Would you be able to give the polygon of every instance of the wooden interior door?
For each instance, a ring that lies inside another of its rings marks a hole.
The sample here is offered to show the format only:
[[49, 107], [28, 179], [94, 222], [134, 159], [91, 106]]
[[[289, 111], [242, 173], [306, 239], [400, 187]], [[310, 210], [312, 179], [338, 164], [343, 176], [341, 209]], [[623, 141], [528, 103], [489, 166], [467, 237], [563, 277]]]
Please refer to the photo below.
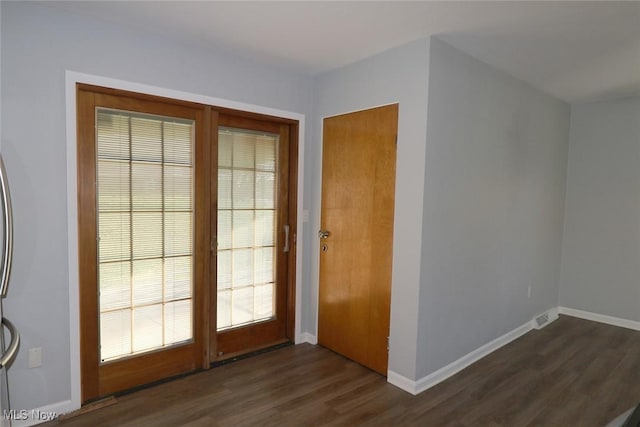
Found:
[[321, 229], [319, 233], [320, 264], [318, 339], [321, 344], [384, 375], [387, 373], [394, 204], [398, 104], [327, 118], [323, 125], [323, 151]]

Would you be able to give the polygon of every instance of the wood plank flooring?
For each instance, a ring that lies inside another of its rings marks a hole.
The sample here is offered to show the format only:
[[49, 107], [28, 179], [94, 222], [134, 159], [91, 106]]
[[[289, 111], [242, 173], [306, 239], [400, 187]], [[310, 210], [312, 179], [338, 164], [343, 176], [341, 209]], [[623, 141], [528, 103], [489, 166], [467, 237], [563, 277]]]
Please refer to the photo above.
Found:
[[562, 317], [540, 331], [533, 331], [495, 352], [442, 383], [415, 397], [387, 383], [385, 378], [324, 348], [307, 344], [287, 347], [119, 397], [117, 404], [63, 421], [55, 421], [42, 425], [71, 427], [76, 426], [155, 426], [382, 426], [603, 426], [621, 413], [640, 402], [640, 332], [569, 317]]

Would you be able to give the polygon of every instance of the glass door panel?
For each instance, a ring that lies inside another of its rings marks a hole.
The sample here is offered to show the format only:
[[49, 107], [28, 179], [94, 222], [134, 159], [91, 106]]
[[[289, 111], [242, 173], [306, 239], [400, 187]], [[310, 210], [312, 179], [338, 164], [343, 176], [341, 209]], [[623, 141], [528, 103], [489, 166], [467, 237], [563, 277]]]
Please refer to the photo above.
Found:
[[194, 121], [102, 108], [96, 110], [96, 130], [98, 211], [97, 220], [98, 240], [98, 271], [100, 339], [100, 362], [104, 363], [190, 341], [193, 337], [192, 324], [193, 303], [192, 299], [193, 171]]
[[279, 138], [278, 134], [259, 133], [243, 129], [220, 127], [218, 139], [218, 202], [217, 295], [217, 332], [271, 319], [275, 316], [274, 288], [276, 275], [275, 259], [276, 255], [276, 168]]
[[289, 236], [286, 232], [289, 215], [289, 126], [237, 117], [220, 115], [217, 142], [217, 180], [216, 260], [216, 311], [212, 333], [211, 361], [216, 361], [238, 354], [286, 341], [288, 258], [285, 241]]

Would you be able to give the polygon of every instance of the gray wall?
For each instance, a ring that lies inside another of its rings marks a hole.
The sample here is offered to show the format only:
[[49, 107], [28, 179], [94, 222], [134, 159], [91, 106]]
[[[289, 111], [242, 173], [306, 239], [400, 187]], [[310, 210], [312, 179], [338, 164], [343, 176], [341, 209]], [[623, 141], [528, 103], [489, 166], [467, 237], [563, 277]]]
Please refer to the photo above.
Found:
[[[6, 316], [15, 322], [22, 335], [21, 350], [9, 372], [12, 407], [29, 409], [70, 399], [69, 344], [69, 303], [68, 286], [65, 103], [65, 69], [291, 111], [309, 115], [311, 106], [312, 83], [309, 77], [254, 63], [211, 50], [197, 50], [156, 35], [145, 34], [76, 16], [42, 5], [20, 2], [2, 2], [2, 149], [12, 187], [15, 223], [15, 253], [11, 287], [4, 305]], [[27, 350], [32, 347], [43, 347], [43, 367], [27, 370]]]
[[[429, 39], [422, 39], [382, 53], [346, 67], [322, 74], [316, 79], [314, 98], [314, 142], [309, 149], [313, 151], [314, 164], [313, 179], [317, 184], [313, 190], [312, 198], [317, 207], [313, 212], [312, 222], [318, 230], [320, 216], [322, 118], [330, 116], [392, 103], [399, 102], [396, 191], [395, 198], [394, 247], [392, 281], [389, 370], [411, 379], [415, 378], [417, 320], [421, 243], [419, 237], [422, 224], [422, 204], [426, 129]], [[317, 290], [319, 246], [314, 239], [312, 279]], [[317, 305], [315, 293], [307, 309], [315, 314]], [[307, 326], [308, 330], [315, 330], [315, 316], [314, 323]]]
[[[422, 242], [417, 378], [421, 378], [523, 324], [539, 313], [557, 306], [570, 107], [432, 37], [431, 49]], [[532, 288], [531, 297], [527, 297], [527, 286]]]
[[640, 96], [614, 101], [572, 106], [571, 131], [567, 188], [566, 214], [562, 258], [562, 271], [560, 291], [560, 305], [572, 308], [640, 322], [640, 286], [638, 280], [640, 276]]

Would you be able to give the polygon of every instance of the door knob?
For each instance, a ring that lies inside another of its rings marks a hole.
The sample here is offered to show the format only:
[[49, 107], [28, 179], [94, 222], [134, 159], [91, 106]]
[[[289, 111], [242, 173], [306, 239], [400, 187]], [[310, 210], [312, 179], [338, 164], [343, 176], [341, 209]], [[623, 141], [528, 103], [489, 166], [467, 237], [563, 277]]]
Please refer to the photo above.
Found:
[[329, 237], [330, 233], [328, 230], [319, 230], [318, 234], [319, 238], [323, 239], [327, 239]]

